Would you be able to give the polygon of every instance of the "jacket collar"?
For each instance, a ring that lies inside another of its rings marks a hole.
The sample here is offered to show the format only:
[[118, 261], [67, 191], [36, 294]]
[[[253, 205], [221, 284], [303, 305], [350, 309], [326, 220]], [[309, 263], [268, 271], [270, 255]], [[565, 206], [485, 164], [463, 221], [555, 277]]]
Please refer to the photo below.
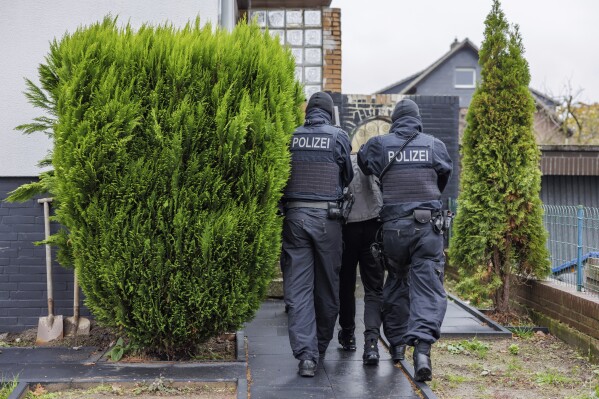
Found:
[[331, 124], [332, 119], [328, 112], [318, 108], [312, 108], [307, 112], [304, 125], [306, 126], [318, 124]]

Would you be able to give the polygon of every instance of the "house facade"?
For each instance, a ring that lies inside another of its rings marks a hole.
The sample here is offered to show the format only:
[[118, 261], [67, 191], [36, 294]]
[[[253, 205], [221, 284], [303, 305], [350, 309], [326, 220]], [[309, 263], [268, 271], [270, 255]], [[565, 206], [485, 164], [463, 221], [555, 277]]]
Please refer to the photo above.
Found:
[[264, 28], [268, 27], [271, 34], [279, 35], [282, 43], [290, 46], [297, 62], [296, 77], [305, 84], [307, 95], [320, 90], [341, 92], [341, 55], [340, 10], [328, 8], [332, 0], [185, 0], [177, 1], [174, 7], [172, 3], [155, 0], [132, 0], [128, 1], [110, 0], [99, 1], [85, 0], [64, 0], [57, 2], [41, 2], [34, 0], [0, 1], [0, 37], [11, 39], [0, 41], [0, 50], [4, 58], [0, 66], [0, 86], [2, 90], [0, 103], [0, 179], [7, 177], [36, 177], [41, 170], [36, 165], [47, 153], [51, 147], [50, 139], [41, 135], [25, 136], [15, 130], [16, 126], [31, 122], [34, 117], [40, 116], [40, 111], [29, 104], [23, 92], [26, 88], [25, 77], [37, 83], [37, 68], [48, 52], [50, 41], [61, 38], [65, 33], [101, 20], [108, 15], [116, 16], [122, 25], [129, 23], [135, 29], [145, 23], [158, 24], [168, 22], [180, 27], [199, 16], [201, 22], [231, 30], [242, 17], [255, 17]]
[[[296, 75], [306, 86], [306, 90], [341, 92], [341, 43], [340, 10], [329, 8], [330, 0], [181, 0], [174, 3], [154, 0], [63, 0], [56, 2], [41, 2], [36, 0], [0, 1], [0, 52], [4, 55], [0, 67], [0, 139], [0, 332], [18, 331], [37, 325], [39, 317], [46, 315], [45, 249], [33, 243], [44, 239], [44, 214], [42, 205], [34, 200], [23, 203], [7, 203], [3, 201], [9, 193], [23, 184], [36, 180], [42, 169], [36, 165], [46, 156], [52, 145], [50, 139], [39, 133], [28, 136], [14, 129], [18, 125], [30, 122], [42, 112], [27, 102], [25, 78], [38, 82], [38, 67], [48, 52], [51, 40], [59, 40], [66, 33], [101, 20], [107, 15], [118, 16], [118, 23], [138, 28], [144, 23], [157, 24], [170, 23], [179, 28], [199, 16], [200, 23], [231, 30], [239, 20], [248, 16], [260, 19], [259, 23], [291, 48], [297, 64]], [[55, 314], [70, 315], [73, 308], [73, 273], [55, 263], [53, 267]], [[87, 310], [82, 308], [82, 315], [88, 315]]]
[[[430, 95], [443, 95], [458, 96], [460, 100], [460, 138], [465, 126], [465, 117], [477, 84], [481, 80], [478, 48], [467, 38], [460, 42], [456, 39], [451, 43], [449, 51], [427, 68], [379, 90], [376, 94]], [[542, 145], [555, 144], [560, 144], [564, 143], [565, 136], [555, 115], [555, 110], [558, 104], [555, 100], [537, 90], [530, 88], [531, 93], [535, 101], [537, 111], [535, 115], [534, 126], [537, 142]]]

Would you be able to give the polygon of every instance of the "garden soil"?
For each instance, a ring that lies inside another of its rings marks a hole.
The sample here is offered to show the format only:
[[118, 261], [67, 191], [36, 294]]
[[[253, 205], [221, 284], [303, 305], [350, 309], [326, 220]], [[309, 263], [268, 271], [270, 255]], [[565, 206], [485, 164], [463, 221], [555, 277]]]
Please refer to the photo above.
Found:
[[[514, 335], [512, 339], [486, 340], [441, 339], [432, 349], [433, 372], [433, 381], [428, 383], [435, 394], [441, 399], [537, 399], [541, 398], [572, 399], [590, 399], [599, 397], [599, 366], [591, 365], [586, 358], [552, 335], [539, 332], [518, 335]], [[411, 354], [405, 357], [411, 359]]]
[[[84, 336], [66, 337], [62, 340], [57, 340], [46, 343], [43, 347], [65, 347], [69, 348], [88, 347], [97, 347], [99, 352], [105, 352], [113, 346], [119, 336], [112, 329], [99, 326], [93, 320], [92, 323], [89, 336]], [[192, 358], [178, 359], [168, 359], [172, 360], [219, 361], [236, 361], [236, 355], [235, 334], [226, 334], [213, 338], [198, 346]], [[7, 346], [32, 347], [36, 346], [37, 329], [33, 328], [24, 331], [20, 333], [14, 333], [2, 334], [0, 337], [0, 351], [2, 346], [7, 347]], [[164, 360], [143, 352], [133, 352], [131, 353], [126, 353], [120, 361], [129, 362], [138, 362]]]

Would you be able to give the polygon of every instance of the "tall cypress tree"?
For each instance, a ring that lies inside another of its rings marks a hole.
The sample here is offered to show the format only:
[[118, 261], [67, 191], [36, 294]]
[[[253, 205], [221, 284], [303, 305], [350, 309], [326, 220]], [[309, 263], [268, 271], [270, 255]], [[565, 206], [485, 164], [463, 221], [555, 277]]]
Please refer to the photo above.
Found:
[[498, 0], [494, 0], [492, 9], [485, 21], [485, 37], [479, 53], [482, 79], [474, 94], [467, 115], [467, 124], [463, 138], [461, 187], [450, 249], [450, 262], [459, 268], [461, 277], [458, 289], [465, 293], [478, 293], [492, 299], [498, 312], [508, 312], [510, 287], [514, 275], [545, 277], [549, 272], [548, 252], [545, 246], [547, 234], [542, 223], [542, 204], [540, 198], [541, 175], [539, 167], [540, 151], [536, 144], [533, 129], [534, 101], [528, 88], [530, 75], [518, 26], [510, 27]]

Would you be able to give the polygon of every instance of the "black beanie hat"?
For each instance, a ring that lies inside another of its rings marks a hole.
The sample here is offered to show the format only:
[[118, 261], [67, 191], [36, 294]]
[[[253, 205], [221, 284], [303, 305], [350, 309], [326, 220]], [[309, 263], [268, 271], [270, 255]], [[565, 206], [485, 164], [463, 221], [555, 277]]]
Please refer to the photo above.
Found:
[[392, 114], [391, 118], [393, 122], [401, 117], [408, 116], [414, 117], [418, 119], [422, 119], [420, 117], [418, 105], [413, 101], [409, 99], [403, 99], [397, 103]]
[[311, 109], [316, 108], [322, 109], [328, 113], [332, 119], [334, 110], [334, 104], [332, 99], [330, 95], [324, 92], [315, 92], [310, 98], [307, 105], [306, 110], [307, 114]]

